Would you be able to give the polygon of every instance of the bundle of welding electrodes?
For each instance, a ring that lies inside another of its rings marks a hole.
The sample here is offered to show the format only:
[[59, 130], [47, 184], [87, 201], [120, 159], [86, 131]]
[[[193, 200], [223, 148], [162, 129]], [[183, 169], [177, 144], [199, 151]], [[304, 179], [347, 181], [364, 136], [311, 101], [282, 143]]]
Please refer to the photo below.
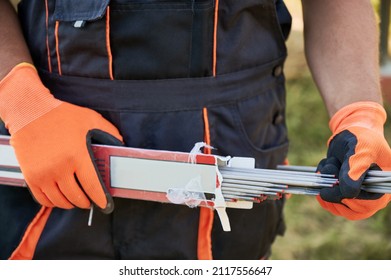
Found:
[[[313, 167], [283, 165], [274, 170], [268, 169], [254, 169], [227, 167], [223, 167], [219, 169], [223, 178], [221, 187], [225, 200], [240, 200], [258, 202], [268, 199], [278, 199], [284, 194], [314, 195], [318, 195], [321, 188], [330, 188], [338, 185], [338, 179], [333, 175], [315, 173], [317, 168]], [[362, 190], [374, 193], [391, 193], [391, 171], [374, 171], [370, 170], [367, 174], [362, 185]]]

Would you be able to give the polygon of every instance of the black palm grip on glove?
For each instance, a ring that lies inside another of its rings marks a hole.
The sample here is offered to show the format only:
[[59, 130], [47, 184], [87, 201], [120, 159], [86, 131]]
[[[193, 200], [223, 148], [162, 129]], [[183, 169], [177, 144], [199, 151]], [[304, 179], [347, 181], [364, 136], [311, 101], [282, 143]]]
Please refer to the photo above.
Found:
[[[360, 189], [367, 172], [361, 175], [356, 181], [349, 177], [350, 165], [349, 157], [354, 156], [358, 140], [356, 136], [348, 130], [345, 130], [338, 134], [331, 140], [326, 158], [320, 161], [317, 168], [317, 171], [323, 174], [331, 174], [336, 176], [339, 180], [339, 184], [332, 188], [323, 188], [320, 192], [321, 198], [326, 201], [336, 203], [341, 203], [342, 199], [346, 198], [371, 199], [379, 199], [384, 194], [369, 193]], [[381, 170], [376, 164], [372, 164], [370, 169]]]

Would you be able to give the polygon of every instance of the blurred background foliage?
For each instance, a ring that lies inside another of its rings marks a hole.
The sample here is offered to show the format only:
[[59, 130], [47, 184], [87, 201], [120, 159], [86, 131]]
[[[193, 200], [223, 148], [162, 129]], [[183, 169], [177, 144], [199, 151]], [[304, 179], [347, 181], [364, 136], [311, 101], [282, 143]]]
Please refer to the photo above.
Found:
[[[287, 231], [283, 237], [278, 237], [273, 248], [272, 259], [303, 259], [307, 260], [316, 259], [391, 259], [391, 205], [365, 221], [348, 221], [343, 218], [334, 216], [322, 209], [314, 197], [300, 196], [296, 195], [288, 199], [285, 210], [285, 215], [287, 226]], [[293, 29], [287, 42], [288, 48], [288, 57], [285, 67], [287, 82], [286, 86], [287, 92], [287, 123], [290, 141], [289, 162], [294, 165], [316, 166], [320, 159], [326, 155], [326, 143], [330, 135], [327, 113], [320, 96], [313, 82], [305, 61], [303, 50], [303, 38], [300, 0], [285, 0], [293, 16]], [[388, 119], [385, 129], [387, 139], [391, 144], [391, 123]], [[387, 112], [391, 117], [391, 107], [389, 103], [385, 103]], [[377, 12], [380, 1], [372, 1]]]
[[[356, 260], [365, 259], [391, 259], [391, 206], [381, 211], [369, 219], [362, 221], [348, 221], [342, 218], [333, 216], [321, 208], [314, 197], [300, 196], [296, 195], [287, 200], [285, 211], [287, 230], [284, 237], [278, 237], [273, 248], [272, 259], [297, 259], [302, 260], [321, 259], [352, 259]], [[328, 127], [328, 118], [325, 108], [318, 92], [313, 82], [305, 61], [303, 50], [303, 39], [300, 0], [284, 0], [293, 15], [293, 29], [287, 42], [289, 55], [286, 63], [285, 70], [287, 81], [287, 123], [291, 142], [289, 156], [290, 164], [297, 165], [316, 166], [319, 160], [326, 155], [326, 143], [330, 134]], [[387, 138], [391, 144], [391, 125], [390, 120], [386, 124], [385, 130]], [[387, 102], [385, 106], [389, 116], [391, 116], [391, 105]], [[372, 2], [377, 12], [379, 5], [379, 0], [373, 0]], [[13, 4], [19, 1], [12, 0]]]

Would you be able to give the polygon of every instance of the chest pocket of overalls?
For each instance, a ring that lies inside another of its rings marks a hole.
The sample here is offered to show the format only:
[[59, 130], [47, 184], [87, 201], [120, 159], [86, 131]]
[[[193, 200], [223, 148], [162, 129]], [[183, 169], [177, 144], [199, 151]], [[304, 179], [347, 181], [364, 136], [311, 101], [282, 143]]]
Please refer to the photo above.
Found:
[[212, 70], [212, 49], [214, 0], [188, 0], [184, 1], [150, 0], [111, 0], [56, 0], [53, 19], [55, 27], [56, 54], [53, 60], [55, 65], [54, 70], [58, 70], [61, 74], [85, 77], [120, 79], [126, 80], [149, 79], [162, 79], [211, 76]]

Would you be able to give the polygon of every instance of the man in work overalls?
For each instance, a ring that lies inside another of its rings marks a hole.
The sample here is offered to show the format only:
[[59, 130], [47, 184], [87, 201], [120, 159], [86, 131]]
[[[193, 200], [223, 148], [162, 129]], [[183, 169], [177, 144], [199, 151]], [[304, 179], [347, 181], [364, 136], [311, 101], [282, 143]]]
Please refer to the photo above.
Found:
[[[258, 168], [274, 168], [286, 159], [288, 143], [285, 122], [285, 97], [283, 67], [286, 54], [285, 42], [290, 28], [290, 17], [282, 0], [191, 0], [187, 1], [69, 0], [22, 0], [18, 8], [19, 20], [7, 0], [0, 0], [0, 113], [30, 190], [0, 186], [1, 258], [24, 259], [259, 259], [268, 257], [275, 237], [284, 232], [283, 209], [284, 199], [261, 202], [251, 210], [230, 209], [228, 214], [233, 225], [231, 232], [224, 232], [212, 210], [205, 208], [189, 208], [185, 206], [109, 197], [105, 194], [88, 149], [91, 141], [113, 145], [189, 152], [196, 142], [204, 141], [216, 148], [212, 152], [222, 155], [254, 157]], [[319, 165], [319, 172], [338, 174], [341, 183], [338, 187], [322, 192], [318, 199], [321, 205], [331, 213], [351, 219], [367, 218], [386, 206], [390, 199], [389, 195], [372, 195], [359, 191], [363, 176], [370, 167], [391, 168], [391, 151], [383, 135], [383, 125], [386, 119], [379, 87], [376, 24], [370, 1], [356, 0], [341, 1], [303, 0], [306, 47], [308, 62], [331, 117], [330, 125], [333, 135], [330, 139], [328, 155]], [[92, 227], [87, 226], [89, 210], [92, 203], [103, 211], [95, 211]]]

